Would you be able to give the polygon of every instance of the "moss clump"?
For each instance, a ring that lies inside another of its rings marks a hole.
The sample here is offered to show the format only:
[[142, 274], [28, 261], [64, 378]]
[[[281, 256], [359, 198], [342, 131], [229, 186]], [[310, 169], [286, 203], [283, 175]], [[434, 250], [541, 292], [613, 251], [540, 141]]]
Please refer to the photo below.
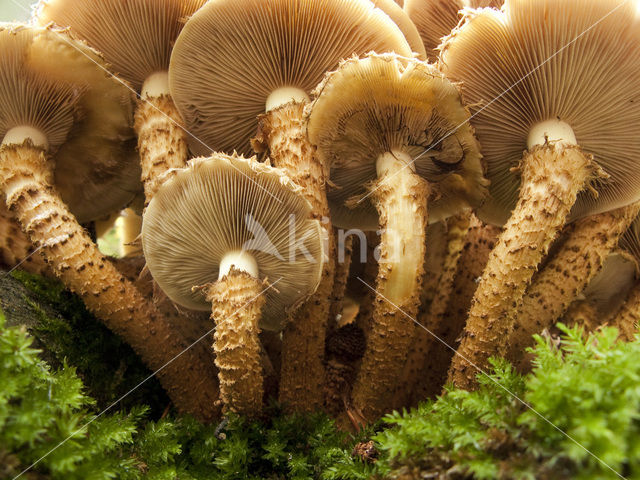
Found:
[[203, 425], [188, 417], [147, 421], [147, 408], [138, 405], [126, 413], [101, 412], [93, 400], [83, 392], [83, 386], [74, 369], [64, 364], [60, 370], [55, 371], [39, 358], [38, 350], [31, 348], [32, 340], [24, 327], [5, 327], [4, 316], [0, 310], [0, 406], [0, 479], [11, 479], [33, 465], [22, 478], [81, 479], [158, 479], [169, 480], [242, 479], [290, 479], [363, 480], [370, 477], [374, 467], [351, 456], [355, 440], [336, 431], [331, 420], [323, 415], [285, 417], [274, 408], [266, 421], [249, 422], [234, 416], [220, 425]]
[[[15, 271], [11, 275], [25, 287], [27, 292], [22, 295], [24, 302], [29, 306], [32, 317], [29, 322], [29, 332], [39, 340], [38, 347], [46, 348], [46, 360], [54, 366], [59, 366], [65, 361], [76, 368], [89, 393], [97, 402], [98, 407], [105, 408], [147, 378], [151, 373], [127, 344], [111, 332], [88, 311], [80, 298], [66, 290], [60, 282], [21, 271]], [[170, 402], [156, 378], [151, 378], [126, 398], [120, 406], [127, 407], [142, 403], [150, 406], [152, 416], [158, 417]]]
[[386, 420], [397, 427], [378, 435], [377, 440], [386, 455], [384, 466], [394, 471], [394, 476], [406, 479], [420, 478], [424, 475], [437, 475], [430, 478], [525, 479], [570, 479], [619, 478], [614, 471], [628, 478], [640, 478], [640, 342], [616, 343], [617, 330], [609, 328], [583, 339], [583, 332], [578, 327], [571, 329], [559, 325], [564, 334], [560, 347], [537, 336], [535, 369], [526, 376], [518, 375], [506, 361], [492, 360], [494, 372], [490, 377], [479, 376], [480, 387], [474, 393], [448, 388], [446, 394], [434, 401], [426, 403], [410, 413], [390, 415]]

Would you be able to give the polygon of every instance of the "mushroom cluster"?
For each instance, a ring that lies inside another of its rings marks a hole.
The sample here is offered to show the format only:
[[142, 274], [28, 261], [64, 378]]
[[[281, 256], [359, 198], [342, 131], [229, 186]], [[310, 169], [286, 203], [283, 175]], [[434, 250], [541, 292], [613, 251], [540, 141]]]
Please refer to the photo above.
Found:
[[[640, 195], [640, 16], [634, 3], [620, 0], [104, 0], [40, 0], [29, 25], [0, 24], [0, 197], [0, 263], [59, 277], [111, 329], [124, 338], [160, 378], [177, 409], [209, 422], [228, 412], [257, 417], [273, 395], [291, 412], [325, 409], [347, 428], [374, 421], [393, 408], [403, 408], [440, 393], [445, 382], [472, 389], [491, 356], [504, 355], [522, 370], [530, 367], [526, 351], [534, 334], [552, 330], [558, 319], [591, 330], [607, 323], [619, 327], [622, 341], [634, 341], [640, 312], [640, 287], [637, 281]], [[98, 249], [94, 237], [121, 214], [124, 260], [109, 259]]]

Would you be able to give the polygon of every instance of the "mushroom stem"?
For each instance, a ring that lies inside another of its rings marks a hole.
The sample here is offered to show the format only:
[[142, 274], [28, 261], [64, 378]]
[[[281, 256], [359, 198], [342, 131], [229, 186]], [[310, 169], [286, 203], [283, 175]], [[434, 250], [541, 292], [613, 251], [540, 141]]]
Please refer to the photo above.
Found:
[[391, 406], [394, 388], [405, 362], [406, 354], [410, 346], [414, 330], [414, 321], [420, 302], [420, 290], [424, 267], [427, 214], [427, 202], [430, 191], [428, 182], [412, 171], [412, 158], [404, 152], [395, 151], [382, 154], [377, 161], [378, 179], [373, 186], [373, 198], [379, 214], [381, 235], [379, 268], [376, 284], [377, 295], [374, 308], [372, 328], [367, 337], [367, 347], [357, 379], [353, 388], [353, 403], [356, 410], [361, 412], [368, 421], [374, 421]]
[[[344, 299], [351, 267], [353, 247], [353, 236], [349, 235], [341, 242], [336, 243], [338, 251], [332, 296], [332, 301], [330, 311], [328, 330], [333, 330], [341, 326], [342, 314], [344, 303]], [[340, 237], [336, 233], [334, 229], [334, 238]]]
[[265, 295], [261, 295], [262, 286], [260, 281], [249, 273], [232, 267], [227, 275], [210, 286], [205, 294], [212, 305], [212, 317], [216, 325], [213, 348], [216, 356], [215, 362], [219, 372], [220, 390], [225, 412], [231, 411], [249, 417], [255, 417], [261, 412], [264, 388], [263, 383], [262, 351], [259, 339], [261, 311], [266, 301]]
[[[416, 390], [417, 386], [423, 383], [424, 371], [424, 366], [432, 354], [436, 344], [440, 343], [438, 339], [445, 312], [449, 298], [454, 288], [454, 278], [470, 225], [470, 213], [468, 211], [447, 219], [446, 248], [443, 267], [439, 276], [438, 287], [429, 306], [420, 311], [417, 320], [422, 327], [416, 328], [405, 366], [403, 378], [397, 389], [398, 395], [404, 395], [405, 399], [409, 399]], [[406, 400], [397, 407], [406, 406]]]
[[618, 329], [619, 333], [619, 339], [628, 342], [633, 341], [638, 333], [638, 329], [640, 324], [640, 283], [636, 283], [629, 293], [625, 302], [609, 323], [609, 325]]
[[455, 350], [459, 343], [459, 337], [465, 326], [471, 302], [477, 287], [477, 280], [482, 274], [499, 233], [499, 228], [492, 226], [476, 225], [469, 231], [457, 269], [454, 279], [455, 285], [450, 297], [444, 317], [448, 320], [442, 323], [436, 333], [443, 342], [432, 342], [428, 357], [422, 367], [422, 375], [418, 383], [414, 388], [413, 402], [417, 402], [434, 397], [440, 393], [447, 378], [447, 373]]
[[188, 412], [203, 420], [212, 420], [218, 413], [215, 403], [219, 394], [213, 368], [205, 360], [209, 355], [197, 345], [190, 349], [175, 329], [161, 316], [153, 305], [145, 300], [130, 282], [126, 280], [100, 252], [60, 199], [52, 184], [53, 171], [43, 151], [27, 141], [21, 145], [1, 145], [0, 150], [0, 188], [5, 192], [7, 205], [15, 214], [34, 245], [42, 247], [42, 252], [54, 272], [70, 290], [81, 296], [86, 306], [113, 331], [123, 337], [142, 358], [148, 367], [156, 373], [175, 404], [181, 411]]
[[265, 111], [269, 112], [282, 106], [288, 103], [300, 103], [304, 104], [310, 101], [309, 97], [305, 91], [296, 87], [282, 87], [271, 92], [266, 101]]
[[183, 121], [168, 91], [163, 94], [162, 79], [162, 74], [154, 74], [148, 80], [143, 88], [142, 99], [138, 103], [135, 114], [135, 130], [138, 136], [138, 146], [141, 162], [142, 173], [141, 178], [144, 186], [145, 196], [145, 204], [148, 204], [160, 185], [158, 178], [169, 169], [184, 167], [188, 158], [187, 135], [182, 126]]
[[299, 309], [292, 316], [284, 330], [280, 392], [279, 400], [293, 411], [314, 411], [322, 405], [325, 374], [323, 365], [324, 345], [334, 279], [335, 244], [333, 238], [333, 231], [329, 218], [329, 209], [326, 197], [326, 172], [306, 134], [306, 124], [303, 118], [304, 103], [286, 103], [261, 117], [258, 137], [251, 142], [256, 150], [267, 150], [273, 165], [286, 171], [291, 180], [303, 188], [302, 193], [311, 204], [313, 217], [321, 221], [324, 229], [326, 250], [329, 254], [323, 266], [322, 279], [315, 294]]
[[490, 257], [476, 292], [460, 346], [453, 360], [448, 378], [458, 387], [468, 389], [476, 385], [476, 375], [487, 368], [489, 356], [505, 355], [506, 340], [512, 331], [515, 323], [515, 311], [536, 269], [558, 232], [562, 228], [579, 192], [585, 188], [591, 180], [602, 173], [589, 156], [584, 154], [579, 147], [556, 144], [546, 144], [525, 152], [520, 168], [522, 177], [518, 203], [504, 229]]
[[602, 323], [596, 308], [591, 302], [585, 299], [581, 299], [572, 302], [562, 319], [563, 323], [570, 327], [581, 326], [586, 334], [593, 332]]
[[640, 202], [613, 211], [587, 217], [576, 222], [570, 227], [566, 239], [542, 271], [535, 276], [516, 312], [516, 323], [507, 341], [508, 351], [506, 358], [523, 371], [528, 370], [531, 357], [526, 352], [526, 348], [533, 345], [533, 335], [551, 327], [555, 321], [559, 319], [575, 298], [581, 293], [600, 270], [605, 259], [617, 244], [620, 237], [629, 227], [640, 211]]

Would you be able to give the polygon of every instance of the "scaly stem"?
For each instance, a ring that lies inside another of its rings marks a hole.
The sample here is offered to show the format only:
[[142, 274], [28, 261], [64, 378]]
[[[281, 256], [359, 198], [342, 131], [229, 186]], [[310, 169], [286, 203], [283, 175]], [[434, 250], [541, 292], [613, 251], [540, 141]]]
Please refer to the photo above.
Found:
[[424, 269], [425, 243], [429, 184], [411, 169], [411, 157], [401, 152], [389, 152], [378, 158], [378, 182], [374, 185], [373, 195], [379, 215], [381, 232], [379, 271], [376, 283], [377, 297], [375, 301], [372, 328], [367, 337], [367, 347], [352, 395], [354, 408], [369, 421], [374, 421], [391, 406], [395, 385], [401, 373], [414, 330], [414, 321], [420, 302], [420, 289]]
[[596, 168], [591, 159], [575, 146], [547, 144], [533, 148], [524, 155], [521, 166], [521, 186], [517, 205], [491, 254], [475, 295], [461, 344], [453, 360], [448, 379], [458, 387], [468, 389], [475, 387], [478, 369], [487, 370], [489, 356], [505, 355], [506, 341], [515, 324], [515, 311], [539, 263], [546, 254], [551, 243], [566, 221], [567, 215], [575, 202], [578, 194], [596, 174]]
[[617, 244], [620, 237], [629, 227], [640, 211], [640, 202], [613, 211], [587, 217], [576, 222], [569, 229], [566, 239], [545, 267], [534, 278], [517, 310], [515, 326], [507, 341], [508, 351], [506, 358], [524, 372], [529, 368], [531, 356], [526, 354], [526, 348], [532, 346], [534, 342], [532, 336], [541, 333], [552, 326], [601, 269], [604, 261]]
[[122, 276], [100, 252], [61, 200], [52, 183], [53, 175], [51, 166], [42, 150], [34, 147], [28, 141], [21, 145], [3, 145], [0, 149], [0, 186], [6, 195], [7, 205], [15, 214], [34, 245], [39, 246], [52, 269], [67, 288], [81, 296], [86, 306], [112, 330], [130, 344], [152, 371], [158, 371], [158, 377], [177, 407], [182, 411], [191, 413], [203, 420], [213, 420], [218, 413], [215, 403], [219, 395], [214, 370], [208, 362], [206, 350], [197, 345], [189, 348], [175, 328], [162, 317], [152, 303], [145, 300], [134, 286]]
[[138, 136], [138, 146], [141, 162], [142, 171], [141, 178], [144, 186], [145, 196], [145, 204], [148, 204], [160, 185], [158, 179], [163, 173], [172, 168], [180, 168], [185, 166], [188, 158], [187, 135], [185, 131], [181, 126], [183, 121], [170, 95], [165, 94], [157, 97], [148, 97], [143, 101], [138, 102], [135, 117], [135, 129]]
[[292, 180], [303, 188], [303, 193], [311, 205], [313, 217], [321, 221], [328, 239], [326, 243], [328, 258], [323, 266], [322, 279], [315, 294], [293, 314], [284, 330], [280, 392], [279, 400], [292, 411], [305, 412], [316, 410], [322, 406], [325, 375], [323, 362], [324, 346], [334, 280], [335, 260], [335, 246], [325, 189], [326, 173], [306, 135], [306, 125], [303, 120], [304, 103], [296, 102], [283, 105], [269, 112], [260, 119], [259, 136], [252, 142], [257, 150], [264, 149], [268, 151], [272, 164], [276, 167], [284, 169]]
[[[438, 335], [450, 295], [454, 288], [454, 278], [470, 224], [470, 212], [464, 212], [446, 220], [446, 247], [442, 269], [438, 279], [438, 287], [430, 305], [420, 312], [417, 318], [419, 325], [416, 329], [405, 367], [403, 381], [397, 389], [399, 395], [404, 394], [404, 401], [395, 407], [404, 407], [416, 403], [414, 394], [418, 386], [424, 382], [424, 365], [432, 355], [435, 346], [441, 342], [433, 335]], [[431, 271], [428, 276], [432, 276]]]
[[477, 280], [482, 274], [500, 231], [498, 227], [483, 225], [478, 223], [471, 228], [466, 238], [465, 243], [454, 278], [454, 287], [451, 293], [444, 316], [448, 320], [440, 324], [436, 333], [442, 342], [437, 341], [432, 343], [428, 357], [423, 365], [422, 376], [419, 382], [414, 388], [413, 403], [432, 398], [441, 393], [453, 355], [459, 344], [459, 337], [465, 326], [471, 303], [477, 287]]
[[634, 340], [637, 334], [640, 323], [640, 283], [636, 283], [629, 293], [625, 302], [609, 323], [610, 326], [616, 327], [619, 331], [619, 339], [629, 342]]
[[7, 210], [4, 196], [0, 194], [0, 266], [9, 269], [13, 268], [20, 264], [19, 268], [30, 273], [46, 276], [53, 276], [53, 274], [44, 260], [40, 252], [34, 252], [35, 248], [22, 229], [17, 220], [11, 212]]
[[585, 334], [593, 332], [602, 324], [600, 316], [595, 306], [589, 300], [575, 300], [567, 309], [562, 319], [562, 322], [569, 327], [580, 326], [583, 328]]
[[263, 289], [259, 280], [245, 272], [232, 268], [228, 274], [210, 286], [207, 291], [207, 300], [212, 303], [212, 317], [216, 325], [213, 347], [216, 355], [215, 363], [219, 371], [220, 391], [225, 411], [231, 411], [245, 416], [254, 417], [261, 413], [264, 390], [261, 353], [259, 321], [261, 317], [261, 311], [266, 301], [265, 296], [260, 294]]

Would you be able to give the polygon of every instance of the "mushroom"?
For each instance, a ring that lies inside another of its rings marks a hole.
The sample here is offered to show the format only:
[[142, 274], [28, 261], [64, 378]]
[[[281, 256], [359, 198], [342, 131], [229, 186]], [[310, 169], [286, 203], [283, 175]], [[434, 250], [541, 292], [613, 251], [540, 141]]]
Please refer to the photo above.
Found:
[[261, 328], [278, 331], [283, 327], [288, 311], [315, 291], [321, 276], [323, 249], [320, 223], [310, 218], [310, 206], [301, 194], [301, 189], [287, 178], [282, 171], [257, 162], [255, 158], [247, 159], [218, 153], [211, 157], [191, 160], [187, 168], [168, 171], [166, 179], [148, 206], [143, 219], [142, 242], [147, 265], [156, 282], [174, 302], [194, 310], [211, 309], [216, 326], [214, 348], [219, 373], [221, 396], [226, 410], [250, 416], [258, 415], [262, 406], [263, 383], [258, 334]]
[[586, 217], [569, 225], [556, 251], [551, 254], [545, 266], [534, 277], [516, 311], [514, 328], [506, 342], [508, 346], [506, 358], [523, 370], [528, 369], [530, 358], [526, 353], [526, 349], [534, 344], [533, 334], [540, 334], [559, 320], [581, 292], [585, 289], [602, 267], [603, 263], [640, 211], [640, 201], [634, 204], [608, 212]]
[[515, 323], [515, 311], [534, 272], [560, 229], [568, 221], [618, 208], [640, 199], [640, 172], [635, 163], [640, 156], [640, 93], [633, 85], [640, 84], [640, 27], [634, 4], [623, 0], [567, 0], [533, 2], [526, 0], [506, 0], [501, 10], [483, 9], [467, 12], [465, 21], [442, 45], [441, 68], [452, 81], [461, 82], [463, 95], [467, 104], [476, 105], [471, 120], [483, 149], [490, 185], [490, 196], [477, 214], [485, 222], [498, 224], [507, 223], [485, 270], [476, 293], [463, 339], [450, 371], [450, 379], [459, 387], [469, 388], [475, 385], [477, 370], [487, 368], [489, 356], [505, 354], [505, 343]]
[[502, 0], [405, 0], [403, 8], [415, 25], [425, 47], [429, 60], [436, 60], [438, 55], [437, 48], [440, 44], [443, 37], [447, 36], [458, 24], [461, 18], [459, 12], [466, 7], [498, 7], [502, 5]]
[[316, 97], [309, 108], [308, 133], [311, 143], [317, 146], [318, 154], [330, 170], [330, 180], [346, 199], [360, 208], [362, 217], [378, 214], [379, 228], [381, 232], [379, 270], [375, 289], [378, 295], [374, 309], [372, 331], [368, 333], [367, 348], [353, 391], [353, 405], [369, 420], [375, 419], [389, 407], [394, 388], [410, 345], [419, 302], [425, 255], [425, 233], [428, 216], [442, 217], [468, 206], [477, 206], [485, 190], [479, 147], [468, 122], [468, 112], [462, 104], [458, 90], [433, 65], [391, 54], [370, 54], [360, 59], [355, 57], [341, 63], [337, 70], [328, 74], [316, 90]]
[[[176, 405], [202, 419], [211, 419], [216, 413], [217, 384], [208, 378], [210, 367], [200, 360], [207, 352], [196, 348], [185, 351], [186, 345], [150, 303], [105, 259], [71, 212], [90, 215], [92, 206], [74, 203], [80, 199], [113, 204], [119, 194], [120, 207], [136, 193], [125, 182], [133, 169], [137, 182], [136, 158], [127, 151], [128, 139], [134, 137], [131, 128], [131, 98], [127, 89], [106, 74], [104, 61], [92, 50], [56, 30], [4, 24], [0, 26], [0, 89], [3, 107], [0, 111], [0, 189], [6, 196], [6, 204], [15, 215], [35, 247], [39, 248], [54, 272], [68, 288], [81, 296], [88, 308], [112, 330], [124, 338], [158, 376]], [[70, 193], [70, 208], [61, 200], [58, 185], [75, 187]]]
[[43, 26], [52, 22], [62, 27], [69, 27], [72, 36], [83, 40], [102, 53], [111, 66], [111, 70], [130, 83], [140, 96], [135, 115], [135, 129], [137, 133], [145, 195], [147, 203], [157, 188], [157, 177], [168, 169], [183, 166], [187, 160], [187, 134], [182, 127], [182, 120], [169, 93], [168, 70], [172, 46], [181, 30], [185, 19], [202, 6], [207, 0], [41, 0], [36, 8], [35, 21]]
[[414, 53], [415, 57], [421, 60], [426, 60], [427, 55], [422, 38], [415, 24], [404, 10], [393, 0], [370, 0], [375, 6], [380, 9], [389, 16], [402, 32], [407, 42]]
[[187, 128], [204, 143], [191, 142], [191, 149], [197, 154], [206, 154], [210, 151], [205, 145], [229, 153], [236, 150], [244, 154], [252, 153], [252, 143], [259, 152], [267, 152], [273, 165], [285, 169], [291, 180], [301, 186], [316, 218], [322, 218], [328, 242], [328, 258], [324, 265], [323, 280], [315, 296], [301, 309], [284, 333], [280, 396], [280, 401], [294, 410], [309, 411], [320, 406], [322, 396], [324, 341], [334, 274], [334, 263], [332, 230], [325, 192], [325, 170], [308, 142], [302, 113], [309, 94], [329, 68], [335, 68], [340, 60], [355, 53], [396, 51], [409, 57], [412, 52], [400, 29], [384, 12], [367, 0], [217, 0], [208, 3], [187, 22], [174, 47], [169, 72], [171, 91]]

